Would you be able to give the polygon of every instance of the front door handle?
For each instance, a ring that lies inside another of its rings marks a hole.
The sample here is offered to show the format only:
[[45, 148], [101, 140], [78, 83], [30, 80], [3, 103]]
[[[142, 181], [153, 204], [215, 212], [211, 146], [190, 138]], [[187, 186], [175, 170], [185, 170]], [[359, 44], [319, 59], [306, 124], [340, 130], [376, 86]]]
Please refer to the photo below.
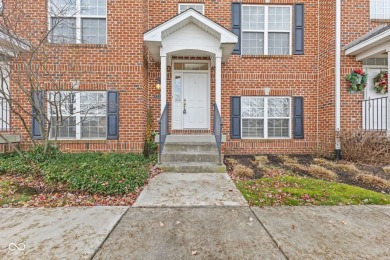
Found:
[[184, 99], [183, 104], [183, 109], [184, 107], [183, 111], [183, 114], [186, 114], [186, 99]]

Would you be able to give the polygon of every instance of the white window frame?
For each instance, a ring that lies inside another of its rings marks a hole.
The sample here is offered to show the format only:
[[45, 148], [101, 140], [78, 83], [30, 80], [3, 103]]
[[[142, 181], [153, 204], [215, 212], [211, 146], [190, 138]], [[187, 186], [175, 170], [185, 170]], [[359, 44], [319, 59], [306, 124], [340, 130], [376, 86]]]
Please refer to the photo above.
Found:
[[[196, 6], [200, 6], [202, 7], [202, 11], [200, 13], [204, 15], [205, 11], [204, 4], [192, 3], [179, 3], [178, 6], [178, 14], [179, 14], [189, 9], [188, 7], [186, 10], [182, 11], [181, 12], [181, 8], [180, 7], [185, 5]], [[196, 11], [198, 10], [193, 9]]]
[[[260, 5], [250, 4], [246, 4], [241, 6], [241, 14], [243, 14], [243, 8], [246, 6], [260, 6], [264, 7], [264, 30], [246, 30], [242, 29], [241, 32], [241, 47], [242, 45], [243, 33], [247, 32], [264, 33], [264, 54], [244, 54], [247, 55], [269, 55], [268, 42], [269, 39], [268, 36], [269, 33], [289, 33], [289, 53], [288, 55], [280, 54], [270, 54], [273, 56], [278, 56], [280, 55], [285, 56], [292, 55], [292, 22], [292, 6], [290, 5]], [[290, 12], [290, 30], [271, 30], [271, 32], [268, 28], [269, 26], [268, 22], [269, 17], [268, 16], [269, 12], [268, 8], [270, 7], [283, 8], [289, 8]], [[241, 24], [243, 24], [243, 15], [241, 15]]]
[[[240, 123], [241, 139], [262, 139], [273, 140], [284, 139], [282, 140], [292, 139], [292, 98], [288, 96], [241, 96], [241, 100], [240, 109], [241, 112], [240, 117]], [[243, 117], [242, 114], [242, 103], [243, 105], [242, 99], [245, 98], [243, 99], [248, 98], [248, 99], [253, 98], [263, 98], [264, 100], [264, 117]], [[288, 98], [289, 100], [289, 117], [268, 117], [268, 99], [272, 99], [275, 98]], [[264, 137], [243, 137], [243, 119], [263, 119], [264, 121]], [[289, 121], [288, 137], [268, 137], [268, 120], [270, 119], [288, 119]]]
[[[106, 2], [106, 14], [105, 16], [99, 15], [91, 15], [81, 14], [81, 0], [75, 0], [76, 2], [76, 13], [73, 15], [56, 16], [53, 14], [51, 14], [51, 0], [48, 0], [48, 30], [51, 31], [52, 29], [52, 18], [64, 18], [62, 19], [71, 18], [75, 18], [76, 20], [76, 42], [74, 43], [66, 43], [69, 44], [93, 44], [97, 45], [102, 44], [107, 44], [108, 40], [108, 20], [107, 18], [108, 14], [108, 10], [107, 1]], [[106, 29], [105, 33], [106, 37], [106, 41], [103, 43], [83, 43], [82, 40], [82, 19], [85, 19], [83, 18], [90, 19], [105, 19], [106, 21]], [[57, 43], [52, 41], [52, 32], [50, 32], [50, 37], [48, 38], [49, 42], [53, 43], [54, 44], [60, 44], [62, 43]]]
[[[50, 94], [58, 92], [63, 93], [69, 93], [75, 94], [75, 103], [76, 111], [74, 116], [76, 117], [76, 138], [65, 138], [57, 137], [57, 140], [107, 140], [108, 129], [106, 125], [106, 135], [105, 137], [97, 138], [82, 138], [81, 133], [81, 118], [84, 117], [88, 117], [88, 113], [87, 115], [83, 115], [79, 112], [81, 107], [80, 100], [80, 95], [83, 91], [48, 91], [47, 95], [47, 99], [50, 100]], [[51, 120], [52, 115], [51, 114], [51, 103], [48, 103], [47, 110], [48, 116]], [[85, 91], [83, 92], [94, 93], [105, 93], [107, 96], [107, 91]], [[56, 138], [51, 136], [51, 130], [49, 134], [50, 140], [54, 140]], [[108, 104], [106, 104], [106, 117], [107, 119], [107, 114]], [[93, 115], [96, 116], [102, 116], [100, 115]]]
[[[370, 19], [377, 20], [390, 20], [390, 4], [388, 1], [388, 0], [370, 0]], [[383, 14], [379, 14], [378, 11], [379, 10], [383, 10]], [[380, 6], [379, 1], [381, 1], [381, 5]], [[388, 12], [389, 13], [386, 13], [386, 8]], [[386, 6], [386, 1], [387, 1], [387, 5]], [[383, 6], [382, 4], [383, 2]]]

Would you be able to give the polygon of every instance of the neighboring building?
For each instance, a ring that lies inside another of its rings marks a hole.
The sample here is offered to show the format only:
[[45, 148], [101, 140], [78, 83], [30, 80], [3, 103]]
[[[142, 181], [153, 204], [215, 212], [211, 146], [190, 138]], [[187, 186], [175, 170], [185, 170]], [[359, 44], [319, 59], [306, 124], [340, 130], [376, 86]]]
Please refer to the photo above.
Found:
[[[212, 134], [220, 110], [223, 123], [223, 154], [269, 153], [278, 154], [309, 154], [317, 152], [333, 153], [336, 146], [336, 130], [359, 129], [390, 131], [390, 106], [386, 94], [377, 94], [373, 89], [372, 78], [382, 70], [388, 70], [390, 45], [390, 2], [383, 0], [322, 0], [265, 0], [236, 2], [224, 0], [184, 1], [145, 0], [141, 1], [81, 0], [55, 0], [56, 7], [66, 2], [72, 7], [72, 11], [59, 14], [43, 0], [31, 1], [20, 1], [24, 6], [26, 28], [41, 26], [42, 31], [56, 24], [47, 42], [48, 51], [61, 49], [57, 60], [47, 61], [53, 74], [60, 65], [67, 88], [77, 87], [71, 102], [77, 112], [101, 104], [101, 109], [92, 115], [69, 115], [66, 124], [62, 125], [58, 137], [64, 151], [108, 151], [141, 152], [144, 144], [148, 107], [152, 111], [156, 132], [161, 115], [168, 104], [169, 133], [181, 135]], [[345, 74], [362, 67], [369, 75], [368, 85], [363, 93], [349, 94]], [[24, 144], [30, 142], [17, 117], [11, 114], [9, 122], [13, 133], [21, 134]], [[44, 96], [50, 100], [50, 82], [48, 82]], [[4, 13], [7, 13], [7, 3], [16, 1], [4, 0]], [[361, 102], [380, 97], [382, 104], [375, 101]], [[33, 134], [39, 138], [39, 131], [32, 127]], [[77, 64], [70, 66], [71, 61]]]

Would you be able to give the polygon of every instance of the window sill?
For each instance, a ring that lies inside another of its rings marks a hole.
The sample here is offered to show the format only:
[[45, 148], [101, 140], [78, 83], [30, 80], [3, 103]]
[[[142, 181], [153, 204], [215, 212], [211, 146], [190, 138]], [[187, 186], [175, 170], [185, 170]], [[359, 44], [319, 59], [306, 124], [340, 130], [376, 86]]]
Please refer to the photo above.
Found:
[[[57, 142], [66, 143], [102, 143], [108, 140], [106, 139], [57, 139]], [[55, 141], [54, 139], [50, 139], [50, 141]]]
[[389, 23], [390, 22], [390, 18], [385, 19], [371, 18], [370, 19], [371, 22], [384, 23]]
[[295, 56], [293, 55], [240, 55], [240, 57], [245, 58], [265, 58], [269, 59], [276, 58], [291, 59]]
[[71, 44], [53, 43], [49, 43], [50, 46], [68, 47], [73, 48], [83, 48], [98, 49], [107, 48], [108, 46], [108, 44], [81, 44], [83, 43], [77, 44], [78, 43]]
[[237, 139], [245, 142], [273, 142], [288, 141], [292, 141], [295, 139], [289, 138], [244, 138], [240, 139]]

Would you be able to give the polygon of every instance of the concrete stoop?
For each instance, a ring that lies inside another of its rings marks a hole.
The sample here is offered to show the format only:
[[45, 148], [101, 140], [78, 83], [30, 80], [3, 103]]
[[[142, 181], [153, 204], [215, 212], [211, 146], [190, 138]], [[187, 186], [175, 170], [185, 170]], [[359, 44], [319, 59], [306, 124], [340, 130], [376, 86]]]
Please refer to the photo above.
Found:
[[197, 173], [226, 173], [226, 166], [219, 163], [219, 156], [217, 146], [213, 135], [168, 135], [164, 147], [160, 160], [159, 168], [166, 172]]

